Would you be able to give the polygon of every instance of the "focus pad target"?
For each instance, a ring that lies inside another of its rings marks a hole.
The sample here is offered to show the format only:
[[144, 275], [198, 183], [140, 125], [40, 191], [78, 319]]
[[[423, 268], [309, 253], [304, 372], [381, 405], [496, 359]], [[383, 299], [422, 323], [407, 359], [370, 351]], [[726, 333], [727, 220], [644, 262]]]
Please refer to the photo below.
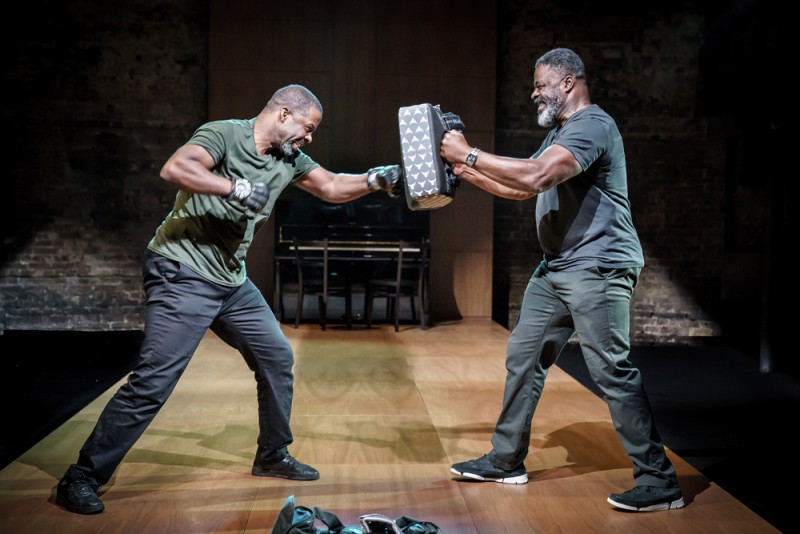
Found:
[[439, 208], [448, 204], [453, 200], [460, 179], [453, 173], [452, 165], [444, 161], [439, 154], [442, 139], [445, 132], [454, 129], [463, 130], [463, 124], [458, 116], [448, 113], [443, 113], [438, 105], [420, 104], [400, 108], [398, 114], [399, 127], [404, 175], [404, 191], [408, 207], [412, 210], [425, 210]]

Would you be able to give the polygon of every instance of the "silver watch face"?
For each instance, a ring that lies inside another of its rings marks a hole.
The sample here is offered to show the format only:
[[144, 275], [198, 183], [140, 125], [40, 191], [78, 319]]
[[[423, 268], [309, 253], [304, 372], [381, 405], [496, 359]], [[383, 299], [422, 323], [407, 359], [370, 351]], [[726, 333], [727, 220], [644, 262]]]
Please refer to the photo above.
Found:
[[247, 197], [251, 192], [251, 188], [250, 183], [244, 180], [240, 180], [235, 183], [234, 189], [235, 187], [235, 196], [240, 199]]

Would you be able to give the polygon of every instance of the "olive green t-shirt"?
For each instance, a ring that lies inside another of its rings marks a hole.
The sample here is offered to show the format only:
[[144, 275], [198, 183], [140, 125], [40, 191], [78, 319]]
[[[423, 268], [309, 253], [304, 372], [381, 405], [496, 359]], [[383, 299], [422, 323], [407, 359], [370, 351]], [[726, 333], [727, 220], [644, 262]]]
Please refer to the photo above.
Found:
[[212, 121], [198, 128], [187, 143], [201, 146], [207, 150], [216, 164], [211, 171], [227, 179], [244, 178], [250, 181], [268, 183], [269, 201], [258, 214], [246, 208], [237, 201], [228, 201], [223, 197], [179, 191], [176, 196], [174, 207], [159, 227], [147, 247], [166, 257], [173, 259], [190, 268], [202, 276], [222, 285], [234, 287], [243, 284], [247, 276], [245, 262], [248, 249], [256, 232], [269, 217], [278, 197], [285, 188], [320, 165], [299, 149], [291, 158], [271, 154], [261, 155], [257, 153], [253, 132], [255, 119], [245, 120]]

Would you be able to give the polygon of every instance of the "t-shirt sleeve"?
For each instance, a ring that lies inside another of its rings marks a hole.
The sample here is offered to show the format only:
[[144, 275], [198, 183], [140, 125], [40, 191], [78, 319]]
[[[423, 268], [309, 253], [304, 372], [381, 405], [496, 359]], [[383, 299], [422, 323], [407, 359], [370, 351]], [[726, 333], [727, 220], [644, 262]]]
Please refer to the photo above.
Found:
[[562, 146], [573, 154], [584, 172], [608, 149], [608, 128], [606, 123], [593, 114], [586, 114], [568, 122], [554, 143]]
[[320, 165], [309, 156], [300, 150], [299, 150], [294, 163], [294, 174], [291, 183], [295, 183]]
[[193, 144], [198, 145], [206, 149], [212, 157], [215, 163], [219, 164], [224, 157], [226, 149], [225, 139], [223, 134], [220, 130], [218, 126], [213, 123], [208, 123], [198, 128], [186, 144]]

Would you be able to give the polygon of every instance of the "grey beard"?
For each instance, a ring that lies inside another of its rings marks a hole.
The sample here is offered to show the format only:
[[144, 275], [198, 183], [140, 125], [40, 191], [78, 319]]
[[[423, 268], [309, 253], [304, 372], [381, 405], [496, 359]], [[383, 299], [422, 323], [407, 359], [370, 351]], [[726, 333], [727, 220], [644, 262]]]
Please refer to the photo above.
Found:
[[556, 118], [557, 111], [563, 102], [563, 100], [560, 95], [553, 100], [546, 100], [545, 110], [538, 114], [537, 123], [542, 127], [548, 128], [553, 126], [557, 123]]
[[292, 156], [294, 152], [292, 148], [292, 140], [288, 140], [290, 141], [287, 141], [281, 145], [280, 149], [284, 156], [288, 157]]

